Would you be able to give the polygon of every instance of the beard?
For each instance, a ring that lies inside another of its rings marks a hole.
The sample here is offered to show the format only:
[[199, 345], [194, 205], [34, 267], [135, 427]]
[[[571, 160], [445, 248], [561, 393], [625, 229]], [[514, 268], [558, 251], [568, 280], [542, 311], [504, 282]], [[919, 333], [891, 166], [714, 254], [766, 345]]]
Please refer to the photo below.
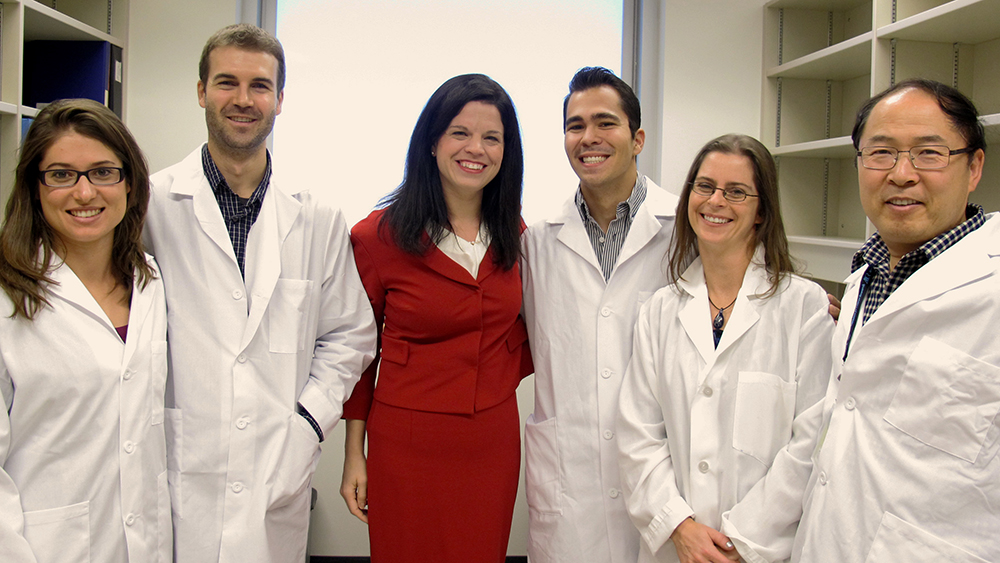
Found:
[[217, 141], [220, 147], [227, 150], [241, 152], [253, 152], [263, 145], [267, 137], [272, 131], [276, 115], [273, 111], [266, 115], [261, 114], [252, 116], [258, 120], [254, 131], [249, 131], [243, 134], [239, 134], [232, 130], [228, 119], [214, 107], [208, 106], [206, 110], [206, 120], [209, 137]]

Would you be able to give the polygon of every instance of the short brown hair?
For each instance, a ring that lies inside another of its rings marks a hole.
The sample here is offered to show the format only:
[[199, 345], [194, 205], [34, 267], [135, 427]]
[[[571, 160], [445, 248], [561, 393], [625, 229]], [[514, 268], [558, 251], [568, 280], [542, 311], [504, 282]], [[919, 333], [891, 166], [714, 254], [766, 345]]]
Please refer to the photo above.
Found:
[[199, 78], [203, 84], [207, 84], [209, 69], [209, 56], [213, 50], [220, 47], [233, 46], [244, 50], [262, 52], [272, 55], [278, 61], [277, 92], [282, 92], [285, 82], [286, 69], [283, 49], [279, 41], [273, 36], [261, 28], [251, 24], [233, 24], [218, 31], [209, 38], [203, 49], [199, 64]]
[[40, 164], [51, 145], [63, 135], [72, 132], [101, 142], [121, 160], [128, 191], [125, 215], [114, 230], [111, 265], [118, 282], [124, 286], [129, 297], [135, 276], [143, 288], [156, 275], [146, 261], [142, 240], [142, 231], [150, 195], [148, 165], [134, 138], [118, 117], [104, 105], [88, 99], [67, 99], [53, 102], [40, 111], [29, 129], [21, 147], [13, 189], [6, 207], [4, 224], [0, 229], [0, 285], [14, 304], [14, 316], [20, 315], [30, 320], [48, 302], [43, 284], [52, 283], [48, 275], [52, 269], [55, 233], [44, 217], [40, 200]]

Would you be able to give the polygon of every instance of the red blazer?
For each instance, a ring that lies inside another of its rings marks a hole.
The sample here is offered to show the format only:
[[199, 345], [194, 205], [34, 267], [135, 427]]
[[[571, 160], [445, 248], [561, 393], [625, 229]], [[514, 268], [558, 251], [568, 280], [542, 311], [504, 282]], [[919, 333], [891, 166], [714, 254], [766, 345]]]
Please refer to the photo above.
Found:
[[532, 371], [525, 324], [519, 314], [522, 300], [519, 265], [505, 272], [494, 264], [492, 247], [488, 250], [476, 278], [433, 245], [422, 257], [403, 252], [394, 244], [388, 230], [379, 233], [378, 223], [384, 211], [376, 210], [352, 228], [351, 239], [359, 272], [371, 303], [379, 329], [379, 356], [364, 373], [344, 407], [344, 419], [366, 419], [373, 399], [398, 407], [442, 413], [470, 414], [497, 405], [512, 395], [521, 379]]

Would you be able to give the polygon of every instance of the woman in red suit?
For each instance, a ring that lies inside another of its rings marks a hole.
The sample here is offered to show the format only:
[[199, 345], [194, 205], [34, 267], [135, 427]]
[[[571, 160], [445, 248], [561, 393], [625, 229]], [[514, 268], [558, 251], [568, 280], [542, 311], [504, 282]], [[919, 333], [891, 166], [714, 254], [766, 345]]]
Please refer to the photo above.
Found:
[[[404, 181], [387, 199], [387, 204], [354, 226], [351, 236], [358, 268], [372, 305], [380, 331], [380, 358], [366, 371], [344, 408], [347, 431], [342, 493], [352, 513], [369, 524], [372, 562], [499, 563], [505, 560], [519, 473], [520, 433], [515, 391], [521, 378], [531, 372], [526, 329], [520, 316], [521, 284], [518, 264], [523, 161], [519, 128], [513, 104], [504, 89], [485, 75], [471, 74], [449, 79], [433, 94], [420, 115], [409, 144]], [[363, 452], [367, 433], [368, 456]]]

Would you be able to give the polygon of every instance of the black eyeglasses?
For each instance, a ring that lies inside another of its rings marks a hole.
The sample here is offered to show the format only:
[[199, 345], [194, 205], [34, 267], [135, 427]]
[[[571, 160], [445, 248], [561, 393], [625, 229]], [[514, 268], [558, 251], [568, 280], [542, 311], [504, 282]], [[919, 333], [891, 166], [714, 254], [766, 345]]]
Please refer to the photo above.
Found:
[[751, 194], [742, 188], [737, 187], [727, 188], [720, 188], [705, 182], [696, 182], [691, 184], [693, 192], [704, 197], [711, 197], [716, 190], [722, 191], [723, 197], [728, 201], [732, 203], [740, 203], [745, 201], [747, 197], [761, 197], [758, 195]]
[[91, 184], [97, 186], [107, 186], [116, 184], [122, 181], [124, 177], [124, 170], [120, 167], [100, 167], [88, 170], [81, 171], [66, 169], [55, 169], [40, 171], [42, 184], [49, 187], [58, 188], [65, 188], [75, 186], [81, 176], [86, 177]]
[[947, 146], [939, 145], [919, 145], [907, 150], [899, 150], [893, 147], [879, 146], [864, 147], [856, 153], [861, 159], [862, 166], [868, 169], [879, 170], [889, 170], [895, 167], [900, 153], [907, 153], [912, 164], [915, 169], [930, 170], [946, 168], [950, 162], [950, 156], [975, 152], [972, 147], [954, 150], [950, 150]]

